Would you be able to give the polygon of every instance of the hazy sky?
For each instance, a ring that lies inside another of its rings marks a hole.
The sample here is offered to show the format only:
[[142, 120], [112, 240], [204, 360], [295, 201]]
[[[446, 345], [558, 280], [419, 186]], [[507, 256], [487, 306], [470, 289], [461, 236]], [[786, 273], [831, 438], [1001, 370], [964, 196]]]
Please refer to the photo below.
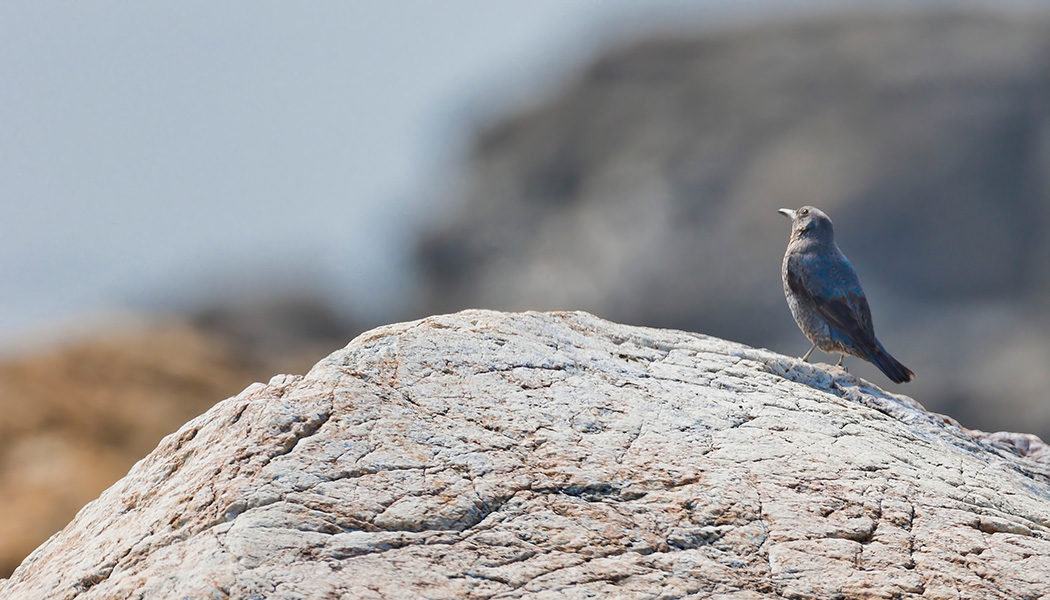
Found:
[[[4, 218], [0, 222], [0, 340], [122, 306], [175, 305], [216, 295], [235, 296], [274, 279], [323, 285], [348, 308], [381, 318], [408, 290], [402, 268], [413, 228], [442, 207], [434, 204], [450, 184], [472, 126], [518, 93], [542, 93], [611, 35], [610, 28], [625, 31], [664, 8], [691, 6], [698, 22], [724, 17], [726, 5], [739, 13], [773, 12], [774, 2], [579, 0], [496, 2], [490, 0], [289, 2], [181, 2], [5, 1], [0, 8], [0, 192]], [[806, 3], [840, 5], [860, 2]]]

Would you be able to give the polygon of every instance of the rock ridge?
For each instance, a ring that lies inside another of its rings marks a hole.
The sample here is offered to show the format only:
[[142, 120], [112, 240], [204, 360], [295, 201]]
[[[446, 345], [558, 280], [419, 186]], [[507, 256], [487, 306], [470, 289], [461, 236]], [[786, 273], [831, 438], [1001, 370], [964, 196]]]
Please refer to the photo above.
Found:
[[773, 598], [1038, 598], [1050, 595], [1050, 466], [1041, 460], [1046, 446], [1034, 436], [974, 432], [833, 366], [819, 365], [699, 334], [615, 324], [585, 313], [504, 313], [474, 310], [383, 327], [363, 334], [301, 376], [278, 376], [230, 398], [180, 428], [0, 583], [0, 598], [576, 598], [580, 597], [769, 599]]

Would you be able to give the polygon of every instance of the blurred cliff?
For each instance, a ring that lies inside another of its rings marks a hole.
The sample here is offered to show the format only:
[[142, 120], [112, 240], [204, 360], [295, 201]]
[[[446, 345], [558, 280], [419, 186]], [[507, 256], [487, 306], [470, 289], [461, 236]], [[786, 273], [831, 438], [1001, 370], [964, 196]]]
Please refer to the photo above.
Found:
[[[789, 225], [774, 209], [812, 204], [825, 209], [835, 221], [841, 247], [853, 262], [868, 292], [879, 337], [920, 379], [897, 389], [973, 428], [1029, 431], [1050, 439], [1050, 409], [1042, 392], [1050, 386], [1050, 246], [1050, 20], [988, 14], [917, 13], [760, 24], [701, 34], [655, 35], [612, 47], [545, 102], [491, 124], [480, 132], [463, 167], [464, 186], [434, 203], [450, 207], [423, 231], [414, 252], [418, 292], [409, 312], [390, 316], [390, 321], [471, 307], [499, 309], [582, 309], [621, 322], [695, 330], [799, 356], [810, 346], [788, 315], [778, 274]], [[277, 289], [255, 301], [232, 301], [144, 327], [82, 339], [76, 343], [8, 360], [0, 366], [0, 402], [9, 417], [0, 424], [0, 571], [9, 572], [28, 552], [171, 432], [213, 403], [277, 372], [300, 373], [370, 324], [350, 320], [309, 294], [289, 297]], [[879, 384], [890, 385], [873, 367], [852, 359], [849, 368]]]
[[[919, 376], [901, 391], [978, 429], [1023, 429], [1050, 438], [1050, 369], [1050, 109], [1050, 21], [955, 13], [855, 17], [758, 26], [704, 36], [641, 40], [601, 56], [553, 101], [486, 129], [473, 147], [463, 204], [453, 217], [429, 233], [416, 252], [430, 312], [473, 306], [507, 309], [585, 309], [616, 321], [689, 329], [801, 356], [810, 346], [788, 315], [778, 271], [790, 226], [774, 209], [812, 204], [824, 209], [835, 221], [839, 244], [855, 266], [867, 291], [879, 339]], [[892, 386], [871, 366], [852, 359], [847, 367], [876, 382]]]

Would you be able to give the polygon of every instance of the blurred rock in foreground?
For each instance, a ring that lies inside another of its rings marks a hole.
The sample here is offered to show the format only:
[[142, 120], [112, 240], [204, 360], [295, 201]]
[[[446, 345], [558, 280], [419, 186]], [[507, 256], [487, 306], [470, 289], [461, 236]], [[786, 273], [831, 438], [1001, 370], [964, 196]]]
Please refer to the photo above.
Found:
[[[461, 208], [422, 242], [416, 256], [428, 287], [429, 309], [442, 312], [466, 307], [588, 310], [619, 321], [703, 331], [800, 356], [810, 346], [791, 320], [783, 297], [779, 270], [790, 226], [774, 209], [813, 203], [834, 219], [841, 247], [853, 262], [866, 288], [880, 340], [919, 375], [906, 391], [974, 428], [1031, 430], [1050, 436], [1050, 308], [1050, 19], [976, 14], [915, 13], [757, 26], [703, 36], [648, 39], [606, 53], [549, 103], [488, 128], [475, 143]], [[848, 367], [879, 382], [886, 379], [867, 364], [851, 360]]]
[[117, 333], [97, 334], [68, 345], [0, 363], [0, 475], [0, 576], [7, 576], [31, 550], [68, 523], [77, 510], [126, 473], [133, 463], [153, 449], [159, 440], [222, 399], [238, 392], [251, 382], [265, 380], [276, 371], [299, 373], [352, 337], [352, 328], [315, 300], [287, 298], [276, 301], [222, 305], [208, 309], [188, 321], [168, 321], [145, 325], [131, 325]]
[[512, 314], [471, 311], [374, 329], [318, 364], [305, 377], [279, 376], [220, 403], [173, 434], [0, 584], [0, 598], [338, 598], [711, 597], [756, 600], [766, 598], [1037, 598], [1050, 592], [1050, 475], [1048, 465], [972, 435], [903, 396], [891, 395], [847, 373], [699, 334], [616, 325], [584, 313]]

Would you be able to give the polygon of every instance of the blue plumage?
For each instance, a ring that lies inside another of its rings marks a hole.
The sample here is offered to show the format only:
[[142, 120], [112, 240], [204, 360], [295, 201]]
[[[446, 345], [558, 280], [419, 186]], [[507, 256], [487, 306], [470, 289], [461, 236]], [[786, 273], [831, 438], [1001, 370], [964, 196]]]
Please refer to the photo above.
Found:
[[780, 209], [780, 213], [792, 219], [792, 232], [782, 266], [784, 290], [791, 313], [799, 327], [813, 345], [802, 359], [807, 360], [816, 347], [825, 352], [842, 354], [841, 365], [846, 353], [872, 362], [896, 384], [914, 379], [914, 373], [890, 355], [875, 337], [869, 306], [855, 271], [835, 242], [832, 222], [826, 214], [813, 207], [807, 206], [796, 210]]

